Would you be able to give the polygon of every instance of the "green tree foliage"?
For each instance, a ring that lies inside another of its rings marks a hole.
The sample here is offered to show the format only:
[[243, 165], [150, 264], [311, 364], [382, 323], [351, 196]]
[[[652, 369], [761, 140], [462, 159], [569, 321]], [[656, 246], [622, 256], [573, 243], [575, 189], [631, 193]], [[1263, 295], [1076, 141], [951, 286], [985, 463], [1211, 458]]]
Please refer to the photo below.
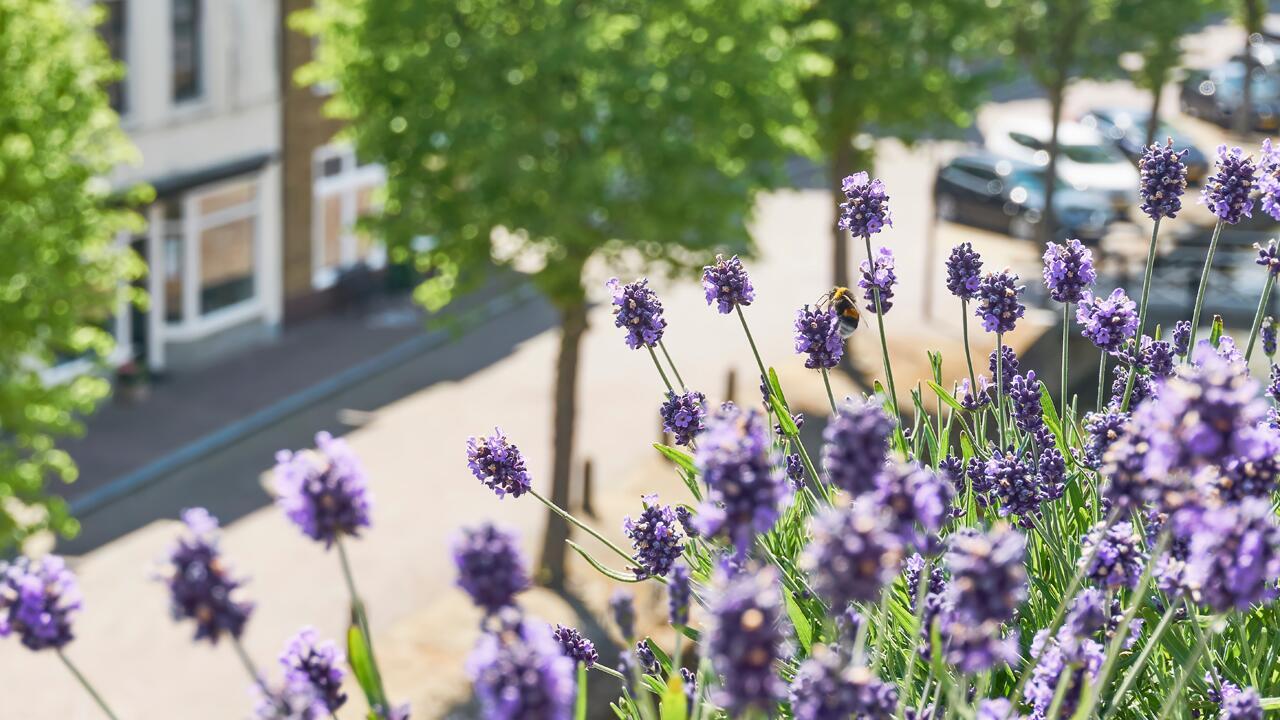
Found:
[[[320, 0], [314, 10], [296, 15], [296, 26], [321, 37], [317, 61], [301, 73], [300, 81], [330, 83], [337, 89], [329, 110], [350, 121], [350, 134], [362, 159], [386, 165], [387, 182], [384, 214], [371, 227], [385, 238], [394, 259], [410, 258], [415, 237], [428, 236], [430, 248], [417, 254], [418, 267], [431, 275], [417, 291], [427, 308], [438, 309], [503, 266], [522, 271], [561, 313], [562, 333], [555, 391], [553, 501], [566, 504], [572, 455], [578, 344], [587, 324], [583, 268], [594, 258], [629, 273], [641, 266], [649, 272], [686, 271], [703, 265], [715, 251], [750, 249], [747, 225], [756, 191], [777, 184], [787, 148], [799, 148], [807, 136], [784, 20], [792, 6], [770, 0], [608, 0], [590, 3], [544, 0]], [[552, 515], [542, 561], [552, 584], [562, 581], [564, 521]]]
[[1210, 10], [1216, 6], [1218, 0], [1117, 0], [1111, 32], [1118, 32], [1118, 41], [1136, 55], [1139, 63], [1129, 71], [1134, 84], [1152, 93], [1151, 118], [1146, 130], [1147, 144], [1164, 138], [1154, 137], [1160, 120], [1158, 111], [1163, 95], [1163, 90], [1183, 61], [1182, 37], [1199, 24]]
[[109, 384], [101, 377], [83, 376], [57, 385], [42, 382], [41, 370], [70, 355], [108, 356], [114, 340], [104, 328], [118, 305], [122, 284], [142, 271], [138, 259], [115, 242], [117, 231], [136, 227], [140, 219], [111, 194], [105, 176], [133, 153], [102, 88], [119, 73], [92, 26], [98, 15], [72, 0], [0, 0], [0, 47], [6, 60], [0, 88], [0, 549], [12, 546], [33, 531], [50, 528], [68, 535], [78, 529], [62, 501], [45, 494], [46, 479], [75, 480], [77, 470], [70, 458], [55, 445], [58, 438], [82, 430], [78, 417], [89, 412], [109, 391]]
[[[813, 2], [805, 9], [794, 31], [803, 53], [803, 87], [816, 123], [816, 141], [828, 164], [828, 187], [840, 194], [841, 178], [861, 169], [870, 170], [874, 159], [869, 136], [895, 137], [907, 142], [954, 133], [955, 129], [972, 124], [973, 112], [991, 76], [989, 61], [996, 38], [991, 34], [991, 9], [985, 0], [946, 0], [924, 3], [907, 0], [859, 0], [855, 2]], [[832, 225], [834, 284], [848, 286], [849, 252], [844, 233]]]

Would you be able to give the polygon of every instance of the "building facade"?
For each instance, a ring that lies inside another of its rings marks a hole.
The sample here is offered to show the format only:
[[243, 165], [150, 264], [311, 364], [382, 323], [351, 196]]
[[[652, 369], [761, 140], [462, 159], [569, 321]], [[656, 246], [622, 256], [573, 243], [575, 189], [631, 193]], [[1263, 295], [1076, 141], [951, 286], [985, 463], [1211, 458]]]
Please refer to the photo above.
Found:
[[121, 348], [116, 364], [133, 359], [155, 374], [190, 369], [275, 338], [285, 323], [332, 307], [347, 274], [380, 268], [386, 257], [377, 244], [355, 232], [355, 219], [372, 208], [384, 175], [379, 167], [358, 164], [349, 147], [331, 141], [339, 126], [322, 115], [323, 94], [294, 84], [293, 73], [310, 59], [313, 40], [288, 28], [288, 14], [307, 5], [307, 0], [104, 0], [106, 18], [98, 31], [126, 72], [109, 91], [123, 127], [141, 153], [140, 165], [119, 168], [111, 180], [118, 189], [144, 181], [156, 189], [156, 202], [143, 209], [148, 228], [141, 236], [124, 238], [149, 264], [145, 285], [151, 301], [146, 309], [122, 307], [115, 327]]

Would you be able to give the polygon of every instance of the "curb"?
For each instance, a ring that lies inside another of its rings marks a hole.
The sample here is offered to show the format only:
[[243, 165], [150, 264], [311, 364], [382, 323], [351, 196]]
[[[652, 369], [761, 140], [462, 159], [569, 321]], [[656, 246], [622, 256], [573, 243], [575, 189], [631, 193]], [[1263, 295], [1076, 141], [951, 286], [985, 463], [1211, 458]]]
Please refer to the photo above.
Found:
[[[87, 515], [150, 486], [168, 474], [203, 457], [218, 451], [281, 420], [344, 390], [396, 367], [419, 355], [447, 344], [452, 334], [444, 330], [434, 330], [402, 342], [383, 353], [368, 359], [193, 441], [68, 502], [69, 512], [75, 516]], [[531, 297], [535, 292], [526, 286], [496, 298], [462, 314], [465, 325], [483, 323], [505, 313]]]

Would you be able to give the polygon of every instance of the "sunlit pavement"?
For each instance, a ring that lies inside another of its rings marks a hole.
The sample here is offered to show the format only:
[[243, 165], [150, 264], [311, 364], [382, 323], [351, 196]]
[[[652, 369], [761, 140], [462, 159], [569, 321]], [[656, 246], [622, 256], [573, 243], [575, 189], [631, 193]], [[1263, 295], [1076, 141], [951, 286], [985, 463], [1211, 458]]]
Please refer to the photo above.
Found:
[[[373, 530], [351, 546], [358, 581], [372, 612], [373, 628], [392, 697], [414, 703], [414, 718], [442, 717], [468, 696], [462, 661], [477, 632], [479, 617], [455, 588], [447, 541], [458, 526], [491, 520], [520, 530], [533, 557], [546, 514], [532, 499], [499, 500], [468, 474], [464, 459], [465, 438], [500, 425], [526, 453], [533, 478], [545, 490], [550, 474], [552, 374], [557, 337], [553, 330], [518, 344], [507, 357], [457, 381], [442, 382], [375, 409], [371, 422], [346, 434], [372, 476], [376, 502]], [[160, 520], [76, 560], [86, 601], [69, 654], [103, 691], [122, 718], [209, 720], [248, 716], [252, 703], [247, 679], [230, 647], [193, 646], [190, 627], [170, 622], [164, 586], [148, 579], [178, 531], [176, 522]], [[874, 240], [895, 250], [900, 286], [886, 325], [901, 397], [927, 371], [926, 348], [943, 351], [948, 379], [964, 373], [958, 303], [944, 291], [942, 261], [951, 245], [968, 239], [983, 253], [989, 269], [1011, 266], [1027, 284], [1039, 283], [1039, 250], [1034, 244], [952, 225], [933, 226], [930, 193], [934, 168], [954, 147], [926, 146], [910, 151], [886, 142], [877, 171], [889, 188], [896, 224]], [[594, 274], [591, 330], [584, 342], [577, 438], [580, 458], [593, 460], [598, 526], [617, 540], [623, 515], [638, 512], [640, 493], [657, 490], [666, 500], [686, 500], [677, 480], [648, 444], [658, 439], [657, 409], [663, 389], [646, 352], [628, 350], [612, 321], [602, 285], [606, 275]], [[762, 200], [755, 227], [762, 255], [748, 263], [758, 296], [746, 314], [766, 362], [776, 366], [793, 405], [820, 414], [826, 403], [821, 379], [791, 352], [794, 311], [824, 293], [829, 281], [829, 230], [833, 201], [825, 191], [778, 192]], [[258, 605], [244, 638], [250, 652], [277, 679], [275, 658], [297, 627], [310, 624], [334, 639], [344, 630], [345, 598], [336, 557], [303, 538], [273, 507], [252, 511], [226, 529], [223, 548]], [[736, 319], [707, 307], [695, 278], [655, 279], [671, 324], [665, 341], [685, 379], [715, 402], [724, 398], [730, 370], [737, 376], [735, 399], [749, 404], [757, 399], [754, 362]], [[29, 654], [13, 641], [0, 643], [3, 716], [36, 720], [98, 718], [97, 711], [50, 653]], [[870, 315], [850, 346], [858, 365], [872, 378], [880, 377], [879, 343]], [[1076, 111], [1104, 96], [1143, 105], [1146, 96], [1115, 83], [1078, 86], [1068, 101]], [[573, 596], [598, 613], [608, 598], [607, 584], [576, 562]], [[576, 606], [539, 590], [529, 599], [530, 610], [552, 622], [577, 623]], [[1028, 344], [1055, 319], [1034, 309], [1008, 341]], [[972, 321], [976, 360], [981, 367], [995, 340]], [[983, 113], [1035, 111], [1043, 101], [1020, 101]], [[657, 614], [662, 600], [655, 595], [643, 598], [640, 611]], [[854, 392], [853, 384], [837, 376], [838, 393]], [[355, 687], [345, 716], [358, 717]], [[1212, 48], [1225, 53], [1238, 44], [1234, 37]], [[852, 252], [856, 262], [866, 256], [859, 243]]]

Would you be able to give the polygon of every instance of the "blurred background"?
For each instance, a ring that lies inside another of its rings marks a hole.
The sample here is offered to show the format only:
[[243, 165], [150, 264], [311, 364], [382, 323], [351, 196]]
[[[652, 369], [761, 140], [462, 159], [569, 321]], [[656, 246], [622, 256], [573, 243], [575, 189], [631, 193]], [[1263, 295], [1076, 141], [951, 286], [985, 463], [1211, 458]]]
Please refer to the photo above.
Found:
[[[526, 500], [497, 500], [466, 471], [464, 440], [500, 425], [526, 453], [536, 486], [616, 539], [645, 491], [676, 495], [680, 483], [649, 445], [664, 441], [657, 409], [665, 390], [644, 353], [628, 350], [613, 323], [604, 280], [649, 275], [667, 310], [667, 345], [686, 380], [714, 401], [755, 402], [758, 380], [740, 325], [706, 307], [696, 274], [718, 251], [744, 254], [758, 294], [748, 316], [766, 362], [776, 367], [793, 405], [810, 412], [806, 435], [817, 444], [826, 400], [820, 379], [791, 352], [794, 311], [836, 286], [856, 283], [865, 247], [834, 228], [841, 177], [863, 169], [886, 182], [895, 223], [875, 239], [895, 253], [899, 282], [886, 336], [900, 388], [930, 376], [925, 348], [942, 352], [945, 381], [964, 375], [960, 304], [944, 290], [942, 261], [954, 244], [972, 242], [989, 269], [1012, 268], [1023, 277], [1032, 309], [1010, 341], [1028, 366], [1056, 375], [1062, 327], [1039, 282], [1044, 242], [1074, 237], [1093, 247], [1103, 289], [1140, 284], [1151, 222], [1137, 210], [1138, 154], [1154, 140], [1187, 149], [1190, 185], [1182, 213], [1161, 228], [1150, 315], [1165, 327], [1188, 316], [1214, 219], [1196, 200], [1220, 144], [1256, 147], [1280, 128], [1280, 18], [1264, 0], [954, 0], [565, 2], [454, 0], [0, 0], [0, 53], [9, 59], [0, 99], [0, 549], [67, 554], [81, 579], [86, 602], [71, 653], [125, 717], [245, 718], [253, 703], [231, 649], [190, 645], [188, 629], [169, 622], [164, 588], [148, 578], [173, 539], [180, 509], [203, 504], [225, 523], [225, 548], [258, 605], [245, 644], [267, 664], [300, 624], [339, 637], [347, 618], [336, 558], [310, 544], [271, 507], [269, 470], [277, 449], [307, 447], [320, 429], [346, 436], [367, 465], [375, 495], [374, 527], [352, 550], [392, 694], [413, 703], [415, 718], [474, 717], [462, 664], [480, 618], [455, 588], [447, 543], [455, 528], [490, 518], [519, 529], [542, 583], [527, 604], [546, 620], [582, 626], [611, 664], [618, 650], [603, 622], [610, 585], [563, 550], [569, 529]], [[55, 660], [0, 642], [0, 717], [31, 720], [97, 717]], [[1278, 223], [1263, 213], [1224, 230], [1205, 305], [1231, 328], [1248, 327], [1262, 285], [1251, 245], [1277, 235]], [[881, 372], [875, 323], [863, 323], [835, 380], [839, 394], [869, 391]], [[1073, 354], [1072, 391], [1092, 399], [1097, 360], [1086, 341]], [[978, 366], [995, 343], [973, 323]], [[641, 615], [660, 616], [663, 599], [641, 593]]]

